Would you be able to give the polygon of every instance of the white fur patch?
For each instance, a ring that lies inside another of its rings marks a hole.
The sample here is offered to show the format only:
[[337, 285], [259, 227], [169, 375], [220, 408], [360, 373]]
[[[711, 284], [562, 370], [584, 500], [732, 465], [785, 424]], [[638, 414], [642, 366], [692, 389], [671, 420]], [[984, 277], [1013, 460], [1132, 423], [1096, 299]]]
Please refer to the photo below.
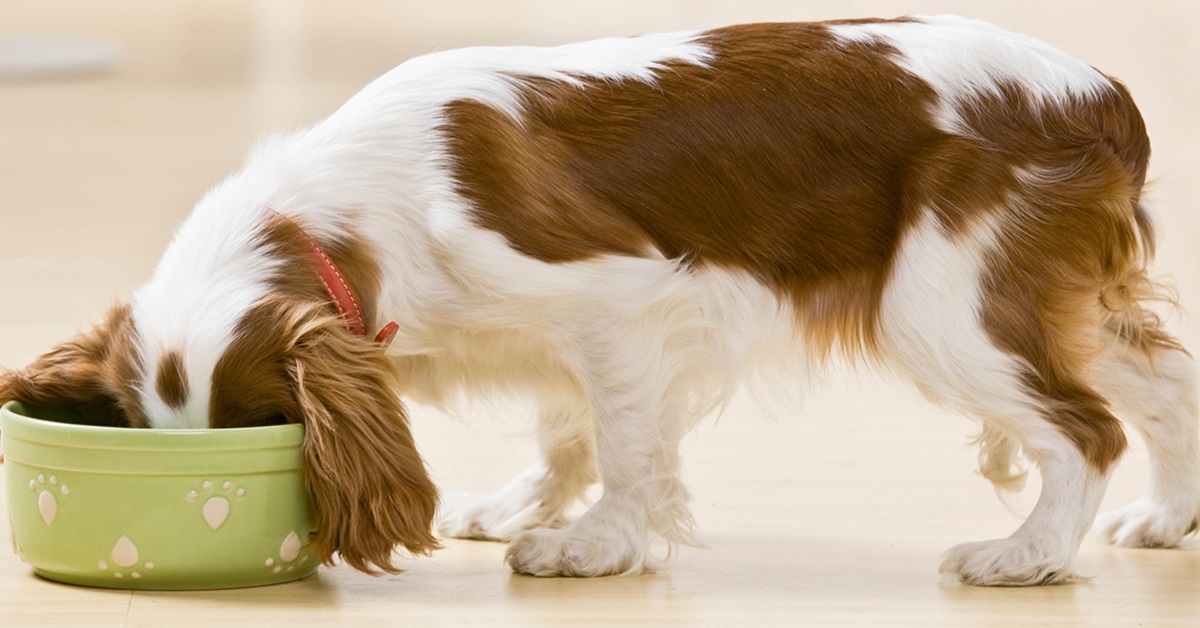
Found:
[[950, 132], [970, 134], [957, 110], [968, 100], [980, 94], [999, 94], [1000, 84], [1012, 84], [1021, 86], [1035, 107], [1048, 103], [1063, 104], [1073, 98], [1090, 98], [1112, 88], [1110, 81], [1097, 70], [1057, 48], [1027, 35], [1010, 32], [985, 22], [947, 15], [915, 17], [916, 21], [830, 26], [829, 30], [842, 41], [862, 43], [883, 42], [897, 50], [897, 65], [927, 82], [940, 97], [941, 102], [935, 114], [940, 126]]
[[[516, 46], [464, 48], [425, 55], [405, 62], [364, 89], [359, 96], [374, 101], [391, 93], [411, 100], [413, 89], [419, 86], [420, 98], [429, 102], [442, 103], [463, 99], [479, 100], [520, 120], [519, 86], [522, 78], [542, 78], [583, 87], [585, 78], [618, 82], [626, 80], [652, 82], [668, 61], [704, 65], [712, 56], [707, 46], [696, 42], [698, 31], [652, 34], [626, 38], [608, 38], [551, 47]], [[355, 106], [355, 98], [346, 105]]]
[[[231, 341], [241, 316], [267, 293], [269, 280], [279, 263], [255, 250], [255, 239], [259, 234], [260, 205], [252, 201], [257, 186], [243, 177], [232, 177], [201, 200], [188, 220], [180, 227], [150, 280], [132, 295], [132, 318], [137, 329], [142, 372], [141, 399], [151, 428], [197, 429], [209, 427], [208, 411], [213, 369]], [[183, 407], [175, 409], [161, 399], [151, 382], [163, 354], [174, 351], [183, 358], [189, 394]]]
[[1013, 384], [1020, 365], [1014, 358], [997, 350], [980, 324], [981, 286], [987, 257], [996, 247], [998, 225], [994, 217], [983, 220], [968, 233], [953, 239], [949, 238], [932, 212], [927, 212], [920, 223], [908, 232], [898, 253], [884, 294], [880, 315], [881, 342], [885, 360], [921, 387], [923, 393], [935, 401], [956, 407], [979, 417], [986, 409], [978, 406], [981, 400], [1006, 406], [1011, 414], [1019, 414], [1027, 400]]

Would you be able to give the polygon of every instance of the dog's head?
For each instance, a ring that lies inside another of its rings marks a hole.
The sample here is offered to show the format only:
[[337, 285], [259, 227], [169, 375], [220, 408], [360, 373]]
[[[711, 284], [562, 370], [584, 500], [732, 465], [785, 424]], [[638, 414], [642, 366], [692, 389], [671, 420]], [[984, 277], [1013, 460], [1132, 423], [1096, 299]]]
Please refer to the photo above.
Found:
[[[152, 280], [135, 294], [131, 304], [112, 307], [103, 323], [49, 351], [26, 368], [0, 375], [0, 400], [16, 399], [30, 404], [68, 406], [102, 424], [133, 427], [220, 428], [296, 423], [305, 425], [304, 472], [310, 497], [318, 515], [318, 529], [309, 541], [327, 564], [336, 553], [356, 569], [395, 571], [391, 555], [396, 544], [420, 555], [438, 547], [430, 529], [438, 496], [414, 445], [405, 408], [397, 394], [394, 366], [377, 342], [353, 328], [332, 306], [320, 273], [313, 269], [311, 237], [291, 220], [270, 214], [260, 221], [241, 247], [232, 244], [225, 263], [194, 259], [173, 244]], [[379, 276], [361, 242], [333, 241], [321, 249], [338, 262], [348, 285], [353, 285], [366, 312], [373, 311]]]

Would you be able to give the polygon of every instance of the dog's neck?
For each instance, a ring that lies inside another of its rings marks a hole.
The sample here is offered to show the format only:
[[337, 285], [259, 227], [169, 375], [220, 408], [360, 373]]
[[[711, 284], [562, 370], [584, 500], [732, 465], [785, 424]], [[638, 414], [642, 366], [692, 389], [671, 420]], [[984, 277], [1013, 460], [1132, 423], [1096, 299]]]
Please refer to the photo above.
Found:
[[[365, 316], [359, 301], [349, 283], [335, 262], [317, 242], [310, 235], [297, 225], [297, 231], [307, 243], [310, 260], [321, 281], [329, 300], [352, 333], [363, 336], [368, 334]], [[375, 341], [384, 350], [390, 345], [398, 330], [398, 323], [388, 322], [375, 337]], [[268, 210], [270, 214], [282, 220], [291, 220], [273, 210]]]

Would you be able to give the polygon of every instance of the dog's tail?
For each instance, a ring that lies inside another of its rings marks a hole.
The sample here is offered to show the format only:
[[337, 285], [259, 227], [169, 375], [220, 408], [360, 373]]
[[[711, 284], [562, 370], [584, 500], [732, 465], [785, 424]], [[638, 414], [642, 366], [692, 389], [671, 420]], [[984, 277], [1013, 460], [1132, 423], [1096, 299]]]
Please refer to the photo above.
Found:
[[1180, 306], [1175, 290], [1151, 278], [1148, 273], [1148, 267], [1154, 256], [1156, 245], [1156, 233], [1151, 212], [1144, 197], [1137, 203], [1133, 216], [1140, 245], [1140, 256], [1134, 262], [1125, 276], [1111, 286], [1101, 297], [1107, 317], [1105, 324], [1112, 336], [1144, 350], [1150, 354], [1154, 348], [1184, 349], [1177, 341], [1164, 331], [1164, 322], [1154, 306], [1171, 311], [1178, 310]]

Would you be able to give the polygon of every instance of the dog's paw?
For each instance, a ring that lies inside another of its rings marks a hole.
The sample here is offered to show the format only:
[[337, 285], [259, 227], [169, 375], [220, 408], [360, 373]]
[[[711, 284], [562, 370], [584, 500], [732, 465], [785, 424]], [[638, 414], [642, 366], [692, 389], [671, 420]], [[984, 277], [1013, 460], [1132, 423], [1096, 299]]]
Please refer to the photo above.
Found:
[[1021, 538], [1003, 539], [962, 544], [947, 550], [938, 572], [955, 575], [962, 583], [980, 586], [1030, 586], [1056, 584], [1073, 579], [1070, 555], [1057, 553]]
[[1187, 535], [1196, 531], [1200, 520], [1200, 506], [1182, 507], [1142, 499], [1118, 509], [1104, 513], [1097, 517], [1093, 530], [1096, 535], [1110, 543], [1121, 546], [1133, 547], [1166, 548], [1176, 546]]
[[575, 535], [569, 530], [557, 530], [539, 529], [522, 533], [511, 542], [506, 552], [505, 559], [514, 572], [533, 576], [548, 577], [554, 576], [593, 577], [611, 575], [633, 575], [641, 571], [642, 565], [634, 559], [636, 553], [627, 544]]
[[564, 526], [566, 522], [563, 518], [549, 515], [539, 501], [513, 498], [502, 494], [486, 496], [475, 496], [458, 492], [451, 492], [443, 496], [437, 520], [438, 530], [442, 535], [453, 538], [499, 541], [508, 541], [518, 534], [527, 530], [544, 527], [556, 528]]

